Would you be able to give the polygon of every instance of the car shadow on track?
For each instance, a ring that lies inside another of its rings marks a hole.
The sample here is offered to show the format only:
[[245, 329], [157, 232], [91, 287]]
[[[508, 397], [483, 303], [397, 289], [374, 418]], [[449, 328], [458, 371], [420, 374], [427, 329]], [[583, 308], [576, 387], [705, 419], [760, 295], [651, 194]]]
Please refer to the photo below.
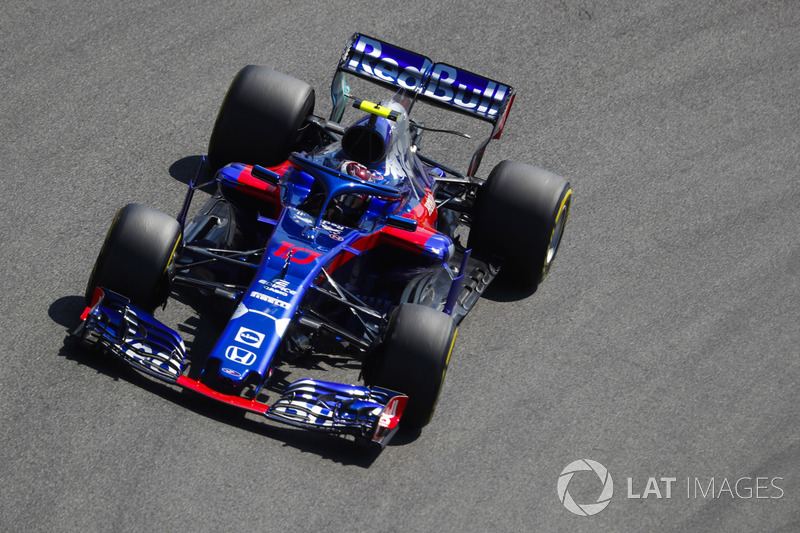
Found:
[[[86, 305], [83, 296], [65, 296], [53, 302], [47, 311], [51, 319], [66, 329], [67, 335], [58, 355], [66, 359], [88, 367], [105, 376], [117, 381], [125, 381], [195, 413], [232, 426], [259, 434], [305, 453], [312, 453], [337, 463], [367, 468], [379, 457], [381, 450], [376, 446], [348, 438], [278, 425], [252, 414], [152, 378], [136, 371], [118, 358], [107, 355], [98, 350], [88, 350], [80, 346], [80, 341], [70, 334], [80, 325], [79, 316]], [[388, 447], [408, 444], [420, 436], [420, 430], [398, 432]], [[193, 324], [190, 320], [189, 327], [196, 331], [207, 331], [215, 329], [209, 324], [218, 324], [218, 318], [203, 318], [202, 313]], [[201, 344], [194, 349], [207, 351], [213, 343], [212, 335], [193, 341]]]
[[521, 287], [517, 284], [505, 279], [501, 275], [494, 279], [481, 296], [488, 300], [499, 302], [512, 302], [522, 300], [531, 296], [536, 292], [536, 287], [529, 288]]
[[[172, 178], [184, 184], [188, 185], [192, 179], [196, 176], [201, 164], [203, 156], [199, 155], [192, 155], [180, 159], [172, 163], [169, 168], [169, 173]], [[202, 182], [208, 181], [212, 177], [208, 165], [204, 165], [203, 171], [201, 177]]]

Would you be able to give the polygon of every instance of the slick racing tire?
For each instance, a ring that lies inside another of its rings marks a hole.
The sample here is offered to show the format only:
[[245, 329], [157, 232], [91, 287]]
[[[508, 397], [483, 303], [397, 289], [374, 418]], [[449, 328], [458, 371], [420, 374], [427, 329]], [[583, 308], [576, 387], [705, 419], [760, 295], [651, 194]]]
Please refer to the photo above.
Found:
[[129, 204], [119, 211], [108, 233], [87, 286], [86, 295], [87, 304], [90, 304], [96, 287], [103, 287], [128, 298], [134, 304], [151, 313], [160, 305], [164, 303], [169, 293], [168, 271], [181, 239], [181, 227], [175, 219], [157, 210], [138, 204]]
[[368, 374], [368, 384], [377, 386], [405, 394], [410, 398], [401, 418], [401, 425], [406, 428], [420, 428], [428, 424], [434, 414], [456, 337], [456, 325], [451, 316], [431, 308], [416, 304], [405, 303], [399, 306], [392, 315], [382, 343], [373, 362], [374, 366]]
[[305, 120], [314, 110], [315, 92], [309, 85], [286, 74], [255, 65], [250, 65], [243, 68], [233, 80], [221, 106], [210, 138], [208, 151], [210, 163], [215, 171], [227, 164], [234, 162], [257, 164], [268, 167], [278, 165], [286, 160], [298, 140], [299, 131]]
[[541, 169], [526, 164], [510, 161], [503, 161], [495, 167], [478, 191], [469, 238], [469, 246], [479, 255], [489, 260], [499, 257], [504, 262], [499, 275], [506, 280], [523, 287], [534, 290], [544, 280], [551, 268], [562, 239], [564, 228], [568, 218], [572, 195], [570, 184], [566, 179]]

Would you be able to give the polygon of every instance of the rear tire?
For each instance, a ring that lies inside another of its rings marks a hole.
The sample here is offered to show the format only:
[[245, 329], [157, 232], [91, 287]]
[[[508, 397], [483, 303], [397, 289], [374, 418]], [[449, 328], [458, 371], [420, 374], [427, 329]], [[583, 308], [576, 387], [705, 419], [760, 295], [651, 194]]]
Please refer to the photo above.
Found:
[[259, 66], [250, 65], [243, 68], [233, 80], [220, 109], [209, 142], [209, 161], [214, 171], [231, 162], [275, 166], [285, 161], [297, 142], [300, 128], [305, 120], [313, 111], [315, 100], [314, 90], [306, 83], [283, 73]]
[[456, 325], [451, 316], [431, 308], [420, 305], [407, 303], [401, 305], [394, 311], [381, 346], [377, 348], [377, 352], [370, 372], [365, 371], [366, 383], [406, 394], [409, 400], [401, 419], [401, 425], [406, 428], [421, 428], [429, 423], [436, 408], [456, 336]]
[[572, 192], [569, 182], [561, 177], [541, 169], [526, 164], [509, 161], [503, 161], [492, 170], [484, 185], [479, 189], [473, 215], [473, 222], [469, 238], [469, 246], [479, 255], [489, 260], [498, 257], [504, 261], [500, 276], [517, 284], [534, 290], [544, 280], [553, 264], [569, 214]]
[[129, 204], [119, 211], [108, 233], [89, 280], [86, 292], [87, 304], [90, 304], [96, 287], [105, 287], [128, 298], [132, 303], [151, 313], [160, 305], [165, 302], [169, 292], [168, 270], [181, 238], [181, 227], [175, 219], [157, 210], [138, 204]]

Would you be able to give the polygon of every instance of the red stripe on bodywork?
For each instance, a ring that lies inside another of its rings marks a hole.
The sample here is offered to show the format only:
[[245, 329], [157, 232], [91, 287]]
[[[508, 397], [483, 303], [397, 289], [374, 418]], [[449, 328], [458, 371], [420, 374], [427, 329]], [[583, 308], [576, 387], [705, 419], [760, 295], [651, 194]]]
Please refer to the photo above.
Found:
[[80, 317], [82, 321], [86, 319], [91, 311], [105, 295], [104, 291], [99, 287], [95, 287], [93, 293], [91, 301], [89, 305], [85, 308]]
[[[386, 243], [399, 248], [419, 254], [423, 254], [425, 244], [432, 235], [436, 234], [436, 231], [423, 226], [418, 226], [415, 232], [411, 232], [387, 226], [385, 226], [373, 234], [367, 235], [359, 239], [352, 244], [352, 248], [359, 251], [363, 251], [371, 249], [383, 243]], [[333, 272], [355, 256], [354, 254], [344, 251], [335, 258], [329, 267], [329, 272]]]
[[[264, 200], [272, 204], [276, 213], [280, 212], [281, 204], [281, 190], [279, 186], [274, 186], [252, 175], [252, 166], [247, 166], [242, 170], [237, 178], [237, 183], [236, 190], [257, 198]], [[291, 166], [287, 162], [275, 167], [270, 167], [269, 170], [281, 175]]]
[[181, 386], [221, 402], [254, 412], [260, 414], [264, 414], [269, 410], [270, 406], [262, 403], [237, 396], [229, 395], [221, 393], [210, 388], [198, 380], [193, 380], [185, 376], [179, 376], [176, 383]]
[[426, 192], [419, 204], [412, 209], [409, 213], [414, 220], [417, 220], [419, 225], [424, 226], [433, 230], [438, 214], [435, 205], [435, 199], [433, 194], [430, 190], [426, 188]]

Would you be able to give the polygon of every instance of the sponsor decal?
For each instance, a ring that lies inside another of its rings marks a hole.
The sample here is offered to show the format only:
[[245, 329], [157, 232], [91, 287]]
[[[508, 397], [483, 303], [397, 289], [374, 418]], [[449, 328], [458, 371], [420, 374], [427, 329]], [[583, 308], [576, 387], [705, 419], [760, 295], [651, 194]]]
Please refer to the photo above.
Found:
[[255, 291], [251, 291], [250, 296], [257, 299], [282, 308], [286, 309], [290, 309], [291, 305], [288, 303], [268, 295]]
[[435, 211], [436, 207], [434, 196], [429, 192], [427, 192], [422, 202], [428, 214], [428, 215], [432, 215]]
[[466, 111], [492, 119], [496, 117], [505, 98], [509, 91], [509, 87], [460, 70], [454, 67], [444, 64], [436, 64], [431, 75], [431, 80], [423, 94], [428, 97], [459, 108]]
[[263, 333], [243, 327], [240, 328], [235, 338], [235, 341], [257, 348], [259, 348], [265, 336]]
[[324, 219], [321, 224], [322, 228], [331, 233], [340, 233], [346, 229], [345, 227], [328, 221]]
[[289, 212], [290, 218], [295, 222], [301, 225], [314, 225], [314, 218], [310, 215], [301, 210], [295, 209], [290, 209]]
[[433, 64], [431, 60], [424, 57], [360, 35], [353, 45], [353, 53], [346, 65], [348, 69], [388, 83], [394, 84], [414, 92], [418, 92], [427, 73]]
[[339, 234], [346, 229], [344, 228], [346, 227], [323, 220], [321, 224], [322, 229], [328, 232], [328, 237], [334, 240], [338, 241], [342, 241], [343, 237]]
[[400, 422], [401, 416], [407, 402], [408, 398], [404, 396], [396, 396], [390, 400], [379, 418], [378, 426], [383, 428], [392, 429]]
[[221, 371], [226, 374], [230, 375], [234, 377], [240, 378], [244, 375], [242, 373], [232, 369], [226, 368], [222, 368]]
[[491, 120], [495, 120], [504, 101], [511, 91], [510, 87], [443, 63], [434, 64], [431, 60], [425, 57], [364, 36], [360, 34], [353, 44], [349, 58], [343, 67], [353, 72], [421, 94], [433, 100]]
[[233, 345], [231, 345], [226, 350], [225, 354], [226, 358], [230, 360], [245, 366], [250, 366], [255, 362], [257, 357], [255, 353], [249, 351]]
[[285, 297], [297, 295], [297, 291], [290, 288], [290, 282], [284, 279], [276, 279], [271, 281], [261, 280], [258, 282], [264, 285], [263, 290], [278, 294]]

